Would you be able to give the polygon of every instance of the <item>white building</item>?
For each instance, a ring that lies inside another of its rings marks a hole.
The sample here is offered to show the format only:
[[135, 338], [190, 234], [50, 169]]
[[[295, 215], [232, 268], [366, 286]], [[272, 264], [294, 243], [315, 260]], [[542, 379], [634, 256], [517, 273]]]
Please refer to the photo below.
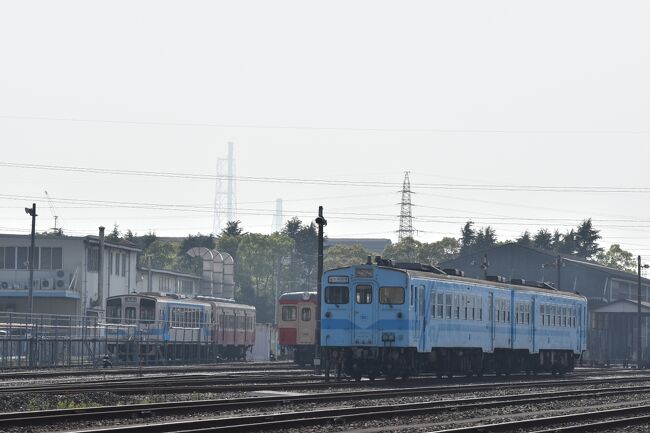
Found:
[[201, 278], [200, 276], [171, 271], [142, 267], [137, 267], [136, 292], [156, 292], [185, 295], [187, 297], [193, 297], [200, 294]]
[[[98, 293], [99, 269], [99, 240], [97, 236], [80, 237], [52, 235], [37, 235], [35, 240], [34, 281], [34, 312], [38, 314], [57, 314], [74, 315], [101, 314], [105, 309], [106, 298], [110, 296], [129, 293], [136, 290], [136, 267], [138, 248], [127, 242], [113, 243], [108, 241], [104, 241], [103, 268], [103, 293]], [[27, 235], [0, 234], [0, 312], [27, 312], [29, 277], [29, 253], [31, 237]]]

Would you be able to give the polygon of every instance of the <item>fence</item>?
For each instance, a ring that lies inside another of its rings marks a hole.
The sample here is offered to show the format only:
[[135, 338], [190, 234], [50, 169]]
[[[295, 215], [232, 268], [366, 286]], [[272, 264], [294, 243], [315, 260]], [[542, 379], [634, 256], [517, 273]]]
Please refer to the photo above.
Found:
[[42, 368], [57, 367], [97, 367], [102, 365], [106, 355], [113, 365], [123, 365], [127, 366], [208, 363], [219, 361], [223, 356], [235, 359], [240, 352], [224, 352], [224, 348], [210, 340], [207, 326], [200, 324], [193, 324], [194, 328], [177, 328], [163, 341], [163, 324], [153, 321], [145, 321], [126, 324], [104, 323], [98, 321], [97, 317], [83, 316], [39, 315], [32, 316], [16, 313], [0, 313], [0, 369]]

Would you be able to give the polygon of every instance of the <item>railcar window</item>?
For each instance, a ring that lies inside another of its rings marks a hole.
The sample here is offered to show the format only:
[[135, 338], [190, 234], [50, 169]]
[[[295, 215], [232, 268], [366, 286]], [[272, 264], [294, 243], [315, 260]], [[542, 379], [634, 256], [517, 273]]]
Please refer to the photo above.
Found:
[[356, 287], [356, 304], [372, 304], [372, 286], [368, 285], [360, 285]]
[[107, 301], [107, 323], [121, 323], [121, 301], [118, 299], [115, 300], [111, 300]]
[[466, 297], [463, 295], [459, 297], [459, 308], [460, 312], [459, 317], [462, 321], [467, 319], [466, 308]]
[[437, 310], [436, 314], [438, 319], [442, 319], [443, 317], [444, 298], [442, 293], [438, 292], [440, 293], [437, 293], [437, 304], [436, 308]]
[[140, 318], [141, 322], [146, 323], [152, 323], [155, 319], [155, 302], [151, 300], [142, 299], [140, 305]]
[[551, 306], [548, 304], [547, 303], [545, 307], [546, 313], [546, 324], [547, 326], [551, 326]]
[[404, 303], [404, 287], [380, 287], [380, 304], [397, 305]]
[[349, 288], [344, 286], [332, 286], [326, 288], [325, 295], [325, 302], [328, 304], [349, 304]]
[[424, 303], [425, 299], [424, 292], [424, 285], [420, 285], [418, 288], [418, 298], [419, 308], [420, 314], [424, 314]]
[[283, 306], [282, 311], [282, 320], [285, 321], [295, 321], [297, 317], [297, 308], [294, 306]]
[[306, 322], [311, 320], [311, 309], [308, 307], [303, 307], [301, 311], [301, 317], [302, 321]]
[[564, 327], [568, 326], [567, 325], [567, 311], [566, 307], [562, 307], [562, 315], [563, 317], [562, 322]]
[[475, 313], [476, 296], [471, 296], [469, 297], [468, 306], [468, 320], [476, 320]]
[[452, 295], [450, 294], [445, 294], [445, 318], [447, 319], [451, 319], [452, 315]]
[[126, 308], [125, 309], [125, 315], [126, 323], [129, 324], [135, 323], [136, 319], [136, 308], [134, 307], [128, 307]]

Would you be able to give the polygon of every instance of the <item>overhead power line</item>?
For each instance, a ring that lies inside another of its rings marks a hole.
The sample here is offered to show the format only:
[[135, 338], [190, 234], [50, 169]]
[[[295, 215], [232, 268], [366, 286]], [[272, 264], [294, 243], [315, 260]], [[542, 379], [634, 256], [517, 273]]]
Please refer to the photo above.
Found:
[[638, 129], [639, 130], [627, 129], [607, 130], [585, 129], [566, 130], [558, 129], [501, 129], [457, 128], [374, 128], [352, 127], [341, 127], [298, 125], [273, 125], [251, 124], [239, 124], [211, 122], [150, 121], [115, 119], [99, 119], [71, 117], [39, 116], [0, 115], [0, 119], [15, 120], [46, 121], [82, 123], [99, 123], [109, 125], [129, 125], [140, 126], [221, 128], [255, 129], [294, 130], [321, 131], [377, 132], [386, 133], [425, 133], [448, 134], [484, 134], [507, 135], [643, 135], [650, 134], [650, 130]]
[[[208, 180], [213, 181], [217, 179], [227, 180], [232, 179], [242, 182], [251, 182], [314, 185], [345, 186], [392, 188], [401, 188], [401, 184], [393, 182], [318, 179], [242, 176], [218, 176], [211, 174], [153, 171], [113, 169], [86, 167], [50, 165], [24, 163], [0, 162], [0, 166], [14, 168], [86, 173], [151, 177], [178, 178], [192, 180]], [[469, 191], [544, 192], [575, 193], [650, 193], [650, 187], [620, 187], [598, 186], [554, 186], [530, 185], [479, 184], [428, 183], [430, 184], [418, 184], [418, 189]]]

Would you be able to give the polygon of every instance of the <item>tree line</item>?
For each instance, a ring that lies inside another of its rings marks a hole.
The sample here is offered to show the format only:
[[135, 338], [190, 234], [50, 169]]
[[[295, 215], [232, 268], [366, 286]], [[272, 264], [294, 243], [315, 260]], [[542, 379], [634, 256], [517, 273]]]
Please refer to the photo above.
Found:
[[[201, 259], [188, 257], [185, 252], [194, 247], [205, 247], [230, 254], [235, 262], [235, 298], [239, 301], [255, 305], [258, 311], [258, 320], [262, 322], [273, 322], [277, 296], [284, 292], [315, 290], [317, 263], [317, 229], [314, 223], [306, 224], [296, 217], [287, 222], [281, 231], [270, 234], [263, 234], [246, 232], [240, 221], [231, 221], [219, 234], [191, 234], [181, 240], [171, 241], [159, 238], [153, 231], [139, 236], [130, 230], [122, 234], [116, 224], [106, 239], [113, 242], [128, 241], [143, 251], [138, 256], [138, 265], [199, 275], [202, 268]], [[551, 232], [543, 227], [533, 234], [527, 230], [514, 240], [501, 242], [493, 226], [477, 227], [471, 220], [462, 226], [459, 238], [445, 237], [438, 241], [429, 243], [407, 238], [400, 242], [388, 245], [381, 253], [382, 257], [402, 262], [414, 262], [434, 265], [467, 254], [475, 253], [508, 242], [512, 242], [561, 254], [572, 254], [610, 267], [634, 272], [635, 262], [633, 255], [615, 243], [606, 251], [597, 243], [601, 238], [599, 230], [595, 229], [591, 219], [585, 219], [574, 228], [563, 233], [557, 230]], [[324, 258], [324, 268], [329, 269], [364, 263], [368, 257], [377, 254], [357, 245], [335, 245], [325, 249]]]

